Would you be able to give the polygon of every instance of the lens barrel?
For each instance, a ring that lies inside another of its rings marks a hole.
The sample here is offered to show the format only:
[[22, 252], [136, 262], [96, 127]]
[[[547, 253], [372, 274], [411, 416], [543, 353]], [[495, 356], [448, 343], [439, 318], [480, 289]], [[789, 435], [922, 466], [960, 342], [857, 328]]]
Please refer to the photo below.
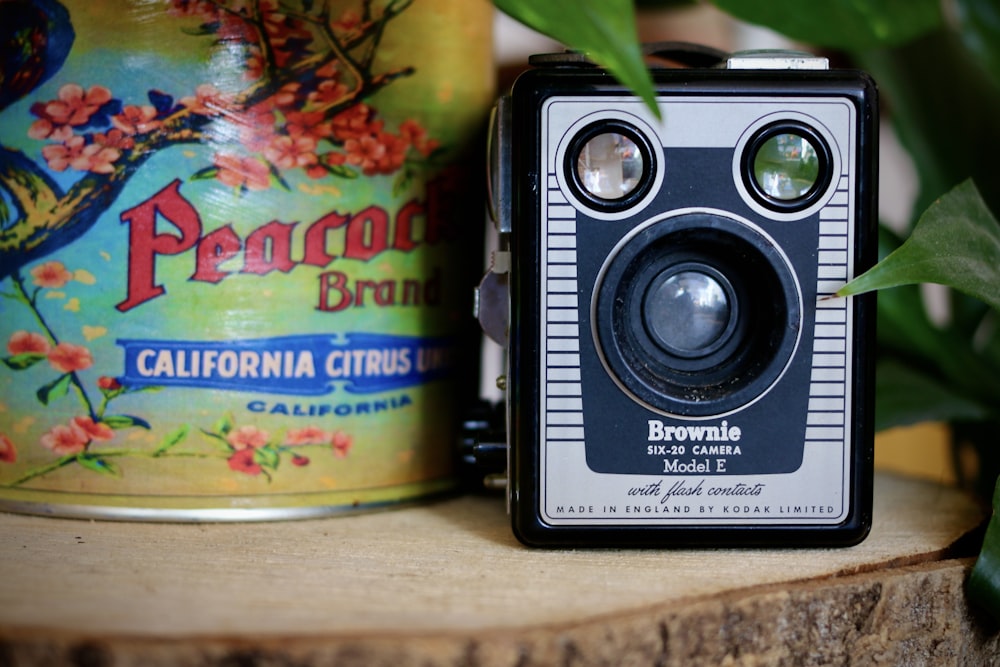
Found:
[[622, 389], [640, 403], [663, 414], [704, 417], [723, 414], [757, 400], [780, 378], [793, 354], [801, 328], [802, 308], [800, 291], [792, 269], [774, 241], [750, 223], [714, 212], [693, 212], [656, 219], [638, 228], [615, 248], [601, 270], [592, 303], [592, 326], [602, 363]]

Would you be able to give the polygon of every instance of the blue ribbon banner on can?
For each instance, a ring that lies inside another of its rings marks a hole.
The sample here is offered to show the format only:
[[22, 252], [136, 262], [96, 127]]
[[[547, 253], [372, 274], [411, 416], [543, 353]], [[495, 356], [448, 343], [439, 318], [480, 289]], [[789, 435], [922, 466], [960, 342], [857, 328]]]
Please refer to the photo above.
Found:
[[197, 341], [122, 339], [115, 341], [125, 352], [125, 371], [118, 379], [125, 387], [180, 386], [287, 395], [318, 396], [341, 390], [355, 394], [370, 394], [423, 384], [449, 375], [453, 365], [454, 340], [450, 338], [425, 338], [364, 333], [305, 335], [230, 341]]

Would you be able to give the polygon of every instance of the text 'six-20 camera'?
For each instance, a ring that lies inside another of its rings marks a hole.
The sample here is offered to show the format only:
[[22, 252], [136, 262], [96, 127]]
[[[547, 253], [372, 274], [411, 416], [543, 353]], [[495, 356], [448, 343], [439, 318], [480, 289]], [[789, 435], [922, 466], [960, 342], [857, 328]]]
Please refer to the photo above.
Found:
[[653, 70], [660, 120], [602, 70], [571, 54], [537, 58], [496, 107], [490, 185], [501, 246], [479, 296], [508, 285], [510, 306], [500, 298], [501, 316], [482, 316], [487, 332], [507, 345], [508, 490], [513, 529], [520, 540], [530, 545], [850, 545], [864, 538], [871, 524], [874, 297], [837, 298], [833, 293], [876, 260], [876, 87], [864, 73], [829, 68], [825, 59], [783, 53], [736, 54], [715, 67]]

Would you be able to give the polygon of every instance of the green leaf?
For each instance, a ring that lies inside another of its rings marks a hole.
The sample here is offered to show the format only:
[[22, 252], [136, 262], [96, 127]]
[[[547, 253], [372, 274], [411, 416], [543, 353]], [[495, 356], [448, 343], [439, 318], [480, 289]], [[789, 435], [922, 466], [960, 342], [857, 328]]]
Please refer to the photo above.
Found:
[[875, 429], [879, 430], [929, 421], [980, 420], [990, 418], [990, 411], [986, 406], [956, 393], [952, 387], [897, 360], [879, 360], [876, 370], [876, 402]]
[[[982, 404], [986, 396], [1000, 396], [1000, 365], [993, 364], [983, 351], [973, 347], [971, 339], [949, 329], [938, 328], [927, 319], [918, 286], [910, 285], [884, 291], [879, 294], [877, 335], [879, 359], [884, 362], [895, 359], [906, 365], [911, 371], [949, 388], [951, 392]], [[876, 419], [879, 420], [880, 400], [877, 393]]]
[[44, 405], [48, 405], [51, 401], [62, 397], [67, 393], [71, 383], [71, 374], [67, 373], [39, 389], [36, 393], [38, 400]]
[[837, 293], [842, 296], [902, 285], [920, 283], [940, 283], [979, 299], [993, 308], [1000, 310], [1000, 225], [987, 208], [974, 184], [970, 181], [965, 181], [932, 205], [919, 220], [911, 235], [903, 245], [871, 269], [852, 281]]
[[769, 0], [765, 2], [744, 0], [712, 0], [718, 7], [744, 21], [765, 26], [796, 40], [814, 45], [851, 51], [864, 50], [887, 45], [898, 45], [916, 38], [940, 26], [942, 19], [939, 0], [829, 0], [806, 2], [802, 0]]
[[272, 183], [276, 183], [283, 189], [290, 192], [292, 189], [286, 179], [282, 175], [279, 169], [274, 164], [266, 163], [268, 165]]
[[14, 294], [6, 292], [0, 292], [0, 297], [17, 301], [21, 303], [30, 303], [19, 294]]
[[495, 5], [502, 11], [525, 25], [562, 43], [569, 48], [583, 53], [596, 63], [610, 71], [615, 78], [644, 100], [654, 114], [659, 117], [652, 80], [644, 63], [637, 35], [633, 0], [495, 0]]
[[413, 171], [408, 168], [404, 168], [393, 181], [392, 192], [393, 197], [399, 197], [409, 188], [413, 181]]
[[359, 178], [359, 173], [355, 170], [343, 165], [332, 165], [323, 163], [323, 167], [332, 175], [337, 177], [351, 179], [355, 179]]
[[113, 415], [104, 417], [100, 420], [114, 430], [120, 430], [128, 428], [137, 427], [143, 428], [149, 430], [151, 427], [148, 422], [138, 417], [127, 415]]
[[80, 465], [92, 471], [115, 477], [121, 477], [120, 469], [112, 463], [101, 457], [88, 454], [81, 454], [75, 459]]
[[278, 451], [269, 446], [263, 447], [254, 450], [254, 461], [263, 467], [273, 469], [277, 469], [280, 460], [280, 456]]
[[998, 480], [993, 499], [993, 512], [988, 524], [981, 552], [970, 574], [967, 584], [968, 595], [972, 603], [984, 609], [992, 615], [996, 621], [1000, 621], [1000, 478]]
[[218, 24], [214, 23], [204, 23], [195, 28], [187, 27], [183, 27], [180, 29], [182, 33], [192, 36], [202, 36], [213, 35], [218, 32]]
[[221, 419], [217, 421], [213, 428], [214, 432], [222, 436], [227, 435], [233, 428], [234, 424], [232, 415], [227, 412]]
[[46, 359], [46, 355], [34, 353], [24, 353], [2, 358], [4, 364], [13, 370], [23, 370], [32, 366], [42, 360]]
[[187, 436], [189, 432], [189, 425], [182, 425], [182, 426], [164, 436], [157, 448], [154, 450], [153, 455], [155, 457], [161, 456], [171, 448], [183, 441]]
[[943, 26], [925, 36], [897, 47], [872, 50], [862, 54], [853, 54], [878, 83], [881, 98], [888, 101], [891, 123], [911, 158], [918, 174], [919, 186], [914, 213], [922, 213], [937, 199], [965, 179], [973, 177], [984, 199], [994, 211], [1000, 211], [1000, 182], [996, 177], [996, 163], [990, 157], [1000, 153], [1000, 89], [961, 42], [957, 33], [949, 27]]
[[215, 179], [219, 172], [217, 167], [211, 166], [213, 167], [207, 167], [197, 171], [188, 178], [193, 181]]
[[1000, 83], [1000, 5], [994, 0], [957, 0], [953, 3], [960, 35], [964, 44], [978, 59], [983, 67], [996, 83]]

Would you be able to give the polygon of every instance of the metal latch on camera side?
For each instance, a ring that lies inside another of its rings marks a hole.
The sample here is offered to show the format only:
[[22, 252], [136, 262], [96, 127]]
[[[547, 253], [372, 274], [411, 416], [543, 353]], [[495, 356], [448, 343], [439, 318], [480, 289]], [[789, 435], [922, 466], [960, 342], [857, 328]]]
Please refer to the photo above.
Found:
[[475, 315], [484, 333], [491, 339], [503, 347], [507, 347], [509, 327], [509, 288], [510, 252], [506, 250], [497, 250], [492, 253], [490, 269], [482, 279], [475, 292]]
[[800, 51], [773, 49], [762, 49], [760, 50], [748, 50], [735, 52], [728, 57], [726, 63], [726, 69], [734, 70], [829, 70], [829, 62], [827, 58]]
[[491, 115], [488, 152], [488, 210], [495, 226], [498, 247], [492, 254], [489, 270], [483, 278], [475, 292], [475, 314], [485, 335], [503, 347], [507, 347], [510, 316], [509, 291], [509, 276], [511, 259], [508, 244], [512, 226], [511, 217], [512, 198], [511, 185], [510, 96], [501, 96]]

